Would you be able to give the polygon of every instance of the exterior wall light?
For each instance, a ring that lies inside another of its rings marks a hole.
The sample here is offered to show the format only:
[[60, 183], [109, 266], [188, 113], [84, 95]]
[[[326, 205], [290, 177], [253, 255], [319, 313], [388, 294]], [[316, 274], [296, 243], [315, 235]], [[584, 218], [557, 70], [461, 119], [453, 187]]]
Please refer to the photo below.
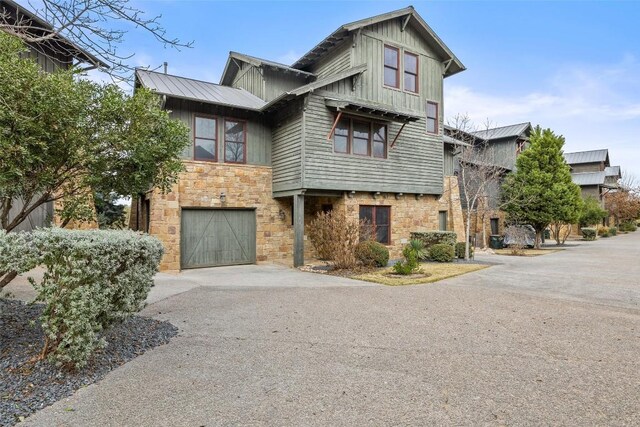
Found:
[[225, 203], [226, 199], [226, 194], [223, 192], [221, 192], [219, 198], [220, 196], [220, 201], [221, 203]]
[[286, 219], [286, 215], [284, 211], [281, 209], [280, 209], [278, 214], [280, 219], [280, 220], [284, 221]]

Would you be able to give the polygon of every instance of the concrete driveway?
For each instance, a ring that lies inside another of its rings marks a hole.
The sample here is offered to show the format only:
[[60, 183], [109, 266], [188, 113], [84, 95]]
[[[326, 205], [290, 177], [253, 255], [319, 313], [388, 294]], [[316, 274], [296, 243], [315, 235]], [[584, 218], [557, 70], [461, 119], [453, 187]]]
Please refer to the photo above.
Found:
[[354, 425], [640, 425], [640, 309], [639, 233], [573, 246], [565, 251], [536, 258], [486, 257], [502, 265], [435, 284], [393, 288], [263, 266], [241, 267], [195, 271], [176, 276], [160, 276], [150, 304], [142, 314], [171, 321], [180, 328], [179, 336], [110, 373], [105, 379], [29, 417], [26, 425], [61, 426]]

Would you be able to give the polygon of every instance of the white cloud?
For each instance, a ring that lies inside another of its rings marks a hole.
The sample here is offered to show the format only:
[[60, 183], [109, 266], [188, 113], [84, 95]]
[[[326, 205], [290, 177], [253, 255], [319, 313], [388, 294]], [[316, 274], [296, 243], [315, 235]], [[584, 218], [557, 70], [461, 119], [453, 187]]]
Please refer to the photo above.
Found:
[[477, 89], [457, 84], [447, 85], [445, 89], [445, 106], [448, 118], [460, 113], [467, 114], [474, 123], [481, 124], [488, 120], [497, 126], [529, 121], [533, 124], [551, 128], [566, 137], [565, 151], [573, 151], [604, 148], [610, 149], [611, 161], [636, 175], [640, 175], [640, 152], [637, 148], [637, 142], [640, 137], [640, 81], [636, 78], [639, 61], [629, 54], [618, 63], [603, 65], [566, 65], [558, 68], [532, 91], [523, 93], [489, 93], [489, 90]]
[[276, 57], [275, 61], [286, 65], [290, 65], [292, 64], [299, 59], [302, 55], [292, 50], [291, 50], [281, 55], [277, 57]]

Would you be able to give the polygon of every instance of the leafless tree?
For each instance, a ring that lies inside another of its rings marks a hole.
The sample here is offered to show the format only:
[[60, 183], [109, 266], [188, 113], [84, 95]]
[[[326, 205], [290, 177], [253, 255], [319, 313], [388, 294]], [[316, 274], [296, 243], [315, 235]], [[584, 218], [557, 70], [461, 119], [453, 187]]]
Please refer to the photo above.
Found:
[[[476, 131], [483, 130], [475, 127], [467, 115], [457, 115], [447, 123], [450, 128], [449, 135], [454, 139], [457, 174], [460, 188], [461, 198], [464, 204], [465, 228], [465, 259], [469, 259], [469, 252], [472, 217], [474, 213], [482, 218], [482, 226], [484, 231], [484, 214], [490, 210], [496, 210], [500, 208], [499, 195], [499, 188], [505, 169], [497, 164], [494, 151], [488, 142], [474, 135]], [[491, 125], [488, 121], [483, 129], [490, 129]], [[484, 236], [486, 232], [483, 231], [483, 241], [487, 240]]]
[[[47, 55], [49, 51], [45, 46], [54, 46], [58, 52], [62, 49], [77, 56], [79, 49], [89, 53], [90, 68], [97, 68], [106, 72], [115, 80], [125, 80], [131, 77], [133, 68], [128, 62], [135, 53], [123, 53], [117, 48], [124, 42], [128, 27], [142, 29], [166, 47], [178, 49], [191, 47], [192, 42], [182, 42], [178, 39], [168, 36], [165, 29], [160, 23], [161, 16], [146, 16], [144, 12], [131, 4], [130, 0], [39, 0], [35, 2], [28, 1], [29, 11], [10, 1], [0, 3], [0, 29], [16, 36], [36, 49], [40, 49], [43, 54]], [[71, 43], [58, 43], [61, 37]]]

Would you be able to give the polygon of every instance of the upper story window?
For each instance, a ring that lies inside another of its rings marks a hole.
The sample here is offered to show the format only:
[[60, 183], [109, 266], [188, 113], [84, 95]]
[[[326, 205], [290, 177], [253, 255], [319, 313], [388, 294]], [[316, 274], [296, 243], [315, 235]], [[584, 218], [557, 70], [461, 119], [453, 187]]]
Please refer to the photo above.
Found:
[[225, 119], [225, 162], [234, 163], [246, 163], [246, 122], [235, 120]]
[[399, 49], [389, 46], [384, 45], [384, 84], [391, 87], [396, 88], [400, 88], [400, 53]]
[[426, 129], [428, 133], [438, 134], [438, 103], [430, 101], [427, 101], [426, 108]]
[[409, 92], [418, 93], [418, 62], [419, 60], [417, 55], [410, 53], [405, 51], [404, 56], [404, 90]]
[[372, 156], [378, 158], [386, 158], [387, 152], [387, 126], [383, 124], [352, 118], [342, 118], [336, 126], [334, 133], [334, 151], [337, 153], [351, 154], [363, 156]]
[[215, 117], [199, 116], [195, 116], [194, 131], [194, 160], [216, 161], [217, 133], [217, 121]]

